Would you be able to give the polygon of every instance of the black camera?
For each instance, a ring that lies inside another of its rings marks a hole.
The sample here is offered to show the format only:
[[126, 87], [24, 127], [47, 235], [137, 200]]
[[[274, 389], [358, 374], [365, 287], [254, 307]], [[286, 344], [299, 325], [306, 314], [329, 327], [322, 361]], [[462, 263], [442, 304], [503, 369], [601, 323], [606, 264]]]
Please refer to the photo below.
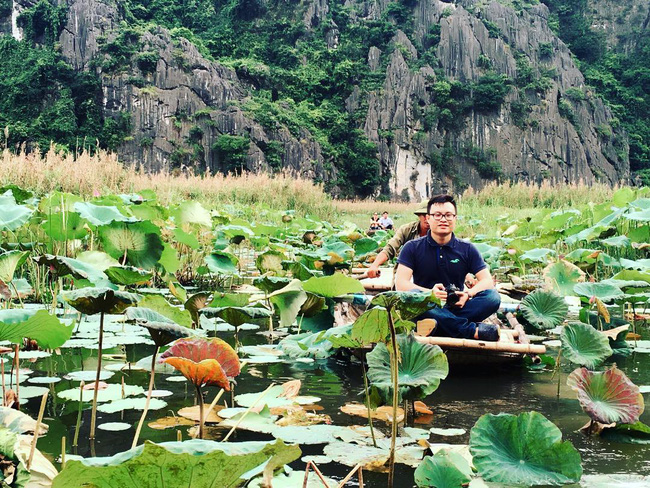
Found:
[[453, 284], [449, 284], [445, 289], [447, 293], [446, 305], [450, 307], [455, 306], [458, 302], [460, 298], [457, 292], [461, 291], [457, 286]]

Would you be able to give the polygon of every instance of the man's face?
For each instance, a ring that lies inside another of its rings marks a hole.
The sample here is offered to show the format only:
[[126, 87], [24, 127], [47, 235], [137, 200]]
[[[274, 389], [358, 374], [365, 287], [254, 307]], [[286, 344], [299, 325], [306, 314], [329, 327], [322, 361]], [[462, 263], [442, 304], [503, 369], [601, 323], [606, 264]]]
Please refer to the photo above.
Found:
[[[456, 223], [456, 211], [453, 204], [448, 202], [441, 204], [432, 204], [429, 209], [429, 213], [427, 217], [427, 221], [429, 224], [432, 234], [443, 235], [449, 235], [454, 231]], [[451, 214], [453, 217], [448, 218]]]
[[420, 223], [420, 227], [423, 229], [428, 231], [429, 229], [429, 223], [426, 214], [418, 214], [418, 218]]
[[383, 218], [387, 218], [388, 216], [388, 212], [385, 212], [382, 214]]

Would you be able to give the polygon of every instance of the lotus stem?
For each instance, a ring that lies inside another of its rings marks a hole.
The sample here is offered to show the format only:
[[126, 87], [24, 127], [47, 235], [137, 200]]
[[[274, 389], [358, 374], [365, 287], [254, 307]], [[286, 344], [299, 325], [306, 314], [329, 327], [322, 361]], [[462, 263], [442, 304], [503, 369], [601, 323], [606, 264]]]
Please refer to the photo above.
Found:
[[19, 387], [20, 389], [19, 382], [19, 373], [20, 369], [19, 362], [19, 346], [17, 343], [15, 346], [15, 355], [14, 360], [16, 376], [16, 382], [15, 389], [16, 387], [17, 406], [17, 410], [21, 411], [20, 410], [20, 402]]
[[305, 476], [303, 480], [303, 488], [306, 488], [308, 485], [308, 480], [309, 468], [313, 469], [313, 470], [326, 488], [329, 486], [322, 473], [317, 466], [313, 461], [309, 461], [306, 467], [305, 472]]
[[221, 442], [226, 442], [229, 438], [246, 416], [268, 392], [276, 384], [272, 382], [270, 386], [259, 395], [253, 404], [246, 410], [227, 434]]
[[6, 392], [5, 378], [4, 369], [4, 364], [5, 360], [3, 356], [0, 362], [0, 373], [2, 385], [2, 405], [5, 406]]
[[36, 425], [33, 438], [31, 445], [29, 457], [27, 461], [26, 467], [29, 472], [33, 459], [36, 445], [43, 417], [49, 391], [45, 392], [42, 397], [39, 413], [37, 419]]
[[391, 338], [391, 352], [390, 356], [391, 366], [391, 372], [393, 387], [393, 393], [392, 404], [393, 408], [391, 430], [391, 444], [389, 457], [388, 461], [389, 465], [388, 487], [393, 488], [395, 465], [395, 448], [397, 433], [397, 416], [399, 399], [398, 382], [398, 354], [396, 338], [396, 332], [394, 322], [392, 316], [392, 307], [388, 307], [388, 321]]
[[73, 447], [78, 447], [78, 439], [81, 421], [83, 402], [84, 381], [81, 381], [80, 386], [80, 394], [78, 412], [73, 441]]
[[100, 317], [99, 339], [98, 350], [98, 359], [95, 382], [91, 417], [91, 421], [90, 434], [89, 438], [94, 440], [95, 436], [96, 420], [97, 400], [101, 370], [102, 355], [103, 335], [104, 316], [104, 312], [101, 312]]
[[361, 463], [358, 463], [348, 474], [337, 486], [337, 488], [343, 488], [345, 485], [352, 477], [358, 470], [359, 473], [359, 477], [360, 481], [359, 486], [363, 486], [362, 476], [361, 471], [362, 467]]
[[374, 447], [377, 448], [376, 440], [374, 432], [373, 424], [372, 420], [370, 404], [368, 383], [366, 370], [364, 364], [362, 364], [362, 368], [364, 384], [365, 395], [367, 412], [368, 416], [368, 421], [371, 435]]
[[209, 406], [205, 414], [205, 415], [206, 420], [210, 415], [216, 404], [224, 393], [224, 389], [222, 387]]
[[147, 414], [151, 398], [151, 396], [154, 384], [155, 368], [156, 361], [157, 355], [159, 351], [159, 346], [156, 345], [154, 352], [152, 356], [152, 361], [150, 375], [150, 379], [148, 391], [144, 409], [137, 427], [132, 444], [132, 449], [137, 446], [138, 439]]
[[200, 385], [196, 385], [196, 390], [199, 408], [200, 415], [198, 439], [203, 439], [204, 421], [204, 411], [203, 413], [204, 403], [203, 398], [201, 390]]
[[558, 355], [556, 361], [556, 365], [558, 377], [557, 388], [557, 398], [559, 399], [560, 395], [561, 369], [561, 347], [558, 352]]
[[61, 465], [62, 469], [65, 468], [66, 458], [65, 460], [66, 454], [66, 436], [62, 436], [61, 441]]

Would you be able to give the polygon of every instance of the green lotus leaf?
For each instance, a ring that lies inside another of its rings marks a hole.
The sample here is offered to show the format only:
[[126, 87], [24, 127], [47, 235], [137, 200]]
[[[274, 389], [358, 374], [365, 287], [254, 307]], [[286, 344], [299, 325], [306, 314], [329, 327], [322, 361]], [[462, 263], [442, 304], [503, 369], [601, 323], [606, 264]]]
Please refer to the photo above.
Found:
[[578, 393], [578, 399], [583, 410], [594, 420], [603, 424], [618, 423], [624, 423], [631, 424], [637, 422], [644, 409], [644, 401], [638, 387], [631, 382], [623, 372], [613, 366], [609, 370], [602, 372], [593, 372], [585, 368], [578, 368], [570, 374], [567, 380], [567, 384]]
[[565, 260], [561, 260], [547, 266], [543, 271], [544, 280], [547, 288], [561, 296], [568, 296], [574, 294], [573, 288], [575, 284], [585, 281], [585, 273], [575, 265]]
[[148, 308], [135, 307], [131, 307], [126, 310], [125, 315], [129, 321], [132, 321], [139, 325], [148, 329], [152, 339], [157, 346], [161, 347], [166, 345], [177, 339], [193, 335], [192, 330], [175, 323], [168, 318]]
[[[612, 276], [612, 280], [634, 281], [639, 282], [644, 282], [647, 284], [644, 286], [650, 286], [650, 272], [645, 270], [650, 270], [650, 268], [641, 268], [641, 270], [627, 269], [621, 271]], [[638, 287], [642, 287], [644, 285], [635, 285]], [[640, 261], [645, 261], [643, 260], [637, 260]]]
[[77, 195], [56, 191], [40, 199], [39, 210], [45, 214], [47, 214], [65, 211], [74, 211], [74, 205], [79, 202], [82, 202], [82, 198]]
[[13, 281], [14, 275], [17, 268], [24, 264], [29, 255], [29, 251], [10, 251], [0, 254], [0, 280], [6, 283]]
[[273, 315], [268, 309], [256, 307], [238, 307], [228, 306], [214, 308], [208, 307], [201, 310], [202, 314], [209, 318], [219, 317], [231, 325], [238, 327], [245, 323], [249, 323], [256, 320], [267, 319]]
[[167, 323], [171, 324], [175, 323], [173, 320], [149, 308], [140, 306], [136, 307], [131, 307], [127, 308], [124, 314], [127, 322], [136, 323], [152, 322]]
[[479, 474], [485, 481], [505, 484], [509, 486], [518, 485], [530, 486], [535, 485], [558, 485], [578, 482], [582, 474], [580, 454], [569, 441], [562, 442], [562, 435], [559, 429], [541, 414], [533, 411], [523, 413], [517, 416], [509, 414], [486, 414], [479, 418], [470, 433], [470, 451], [473, 457], [473, 463]]
[[71, 336], [74, 326], [61, 323], [57, 317], [48, 313], [45, 309], [36, 311], [20, 309], [13, 310], [0, 310], [0, 340], [5, 340], [17, 344], [22, 344], [24, 339], [28, 338], [36, 341], [39, 346], [44, 349], [54, 349], [59, 347], [65, 343]]
[[498, 261], [500, 257], [504, 252], [504, 250], [502, 247], [492, 246], [486, 243], [476, 243], [475, 246], [480, 253], [484, 260], [489, 263], [494, 263]]
[[605, 427], [600, 434], [601, 437], [610, 441], [632, 444], [641, 444], [646, 445], [650, 444], [650, 426], [649, 426], [639, 421], [631, 424], [618, 424], [613, 427]]
[[[27, 206], [15, 204], [17, 203], [9, 201], [8, 202], [0, 203], [0, 230], [6, 230], [13, 231], [19, 228], [27, 222], [35, 211]], [[10, 199], [13, 200], [13, 195]]]
[[213, 251], [211, 254], [205, 257], [205, 261], [210, 271], [211, 272], [220, 275], [233, 275], [238, 274], [238, 270], [237, 266], [239, 261], [237, 257], [229, 253], [220, 251]]
[[360, 259], [374, 252], [378, 249], [379, 245], [377, 241], [371, 238], [362, 238], [354, 241], [354, 249], [356, 258]]
[[650, 207], [642, 210], [636, 211], [632, 211], [623, 215], [624, 218], [631, 221], [640, 222], [650, 222]]
[[53, 240], [61, 242], [69, 240], [80, 239], [84, 238], [88, 233], [86, 227], [87, 221], [81, 217], [80, 213], [74, 212], [68, 212], [64, 213], [60, 212], [48, 215], [47, 221], [40, 225], [45, 233]]
[[[97, 402], [101, 403], [113, 401], [129, 396], [135, 396], [143, 394], [145, 390], [140, 386], [127, 384], [123, 386], [119, 384], [110, 384], [105, 388], [98, 390]], [[78, 402], [80, 398], [80, 388], [78, 387], [57, 392], [57, 397], [64, 400]], [[93, 400], [94, 390], [83, 390], [81, 397], [82, 402], [89, 402]], [[94, 381], [96, 372], [92, 372], [92, 377]]]
[[0, 200], [11, 201], [21, 204], [30, 199], [35, 195], [30, 191], [24, 189], [14, 184], [9, 184], [1, 187], [0, 190]]
[[283, 253], [276, 251], [266, 251], [266, 252], [259, 254], [255, 262], [257, 269], [263, 274], [271, 272], [274, 274], [276, 274], [283, 271], [282, 262], [286, 257]]
[[[146, 398], [121, 398], [103, 404], [98, 406], [97, 411], [110, 414], [127, 410], [145, 410]], [[167, 403], [163, 400], [156, 398], [151, 398], [148, 406], [148, 410], [159, 410], [166, 407]]]
[[625, 207], [627, 204], [636, 200], [636, 194], [635, 190], [629, 187], [620, 187], [612, 196], [612, 204], [618, 207]]
[[602, 243], [608, 246], [620, 248], [627, 248], [631, 247], [631, 242], [629, 238], [624, 235], [620, 236], [616, 236], [601, 240], [601, 244]]
[[293, 278], [300, 279], [301, 281], [305, 281], [317, 275], [317, 272], [313, 271], [306, 267], [303, 263], [294, 261], [283, 261], [283, 267], [286, 271], [290, 272]]
[[247, 481], [241, 477], [246, 473], [264, 464], [272, 470], [301, 457], [301, 449], [297, 446], [287, 446], [281, 440], [252, 452], [242, 453], [225, 452], [216, 448], [206, 451], [203, 446], [192, 441], [182, 450], [177, 449], [173, 450], [145, 441], [144, 448], [133, 455], [128, 451], [121, 456], [100, 460], [68, 461], [63, 469], [53, 481], [52, 488], [79, 488], [91, 486], [98, 488], [122, 488], [126, 486], [134, 486], [149, 488], [166, 486], [195, 488], [234, 487], [243, 486]]
[[88, 202], [78, 202], [73, 205], [75, 210], [82, 217], [95, 226], [101, 226], [109, 224], [113, 222], [134, 222], [138, 219], [124, 215], [116, 206], [108, 206], [98, 205]]
[[303, 283], [303, 290], [328, 298], [330, 298], [351, 293], [364, 293], [365, 289], [361, 283], [353, 278], [344, 275], [340, 273], [336, 273], [330, 276], [313, 277]]
[[584, 283], [579, 283], [574, 286], [574, 292], [579, 295], [585, 297], [590, 298], [594, 296], [604, 302], [607, 302], [619, 299], [624, 297], [624, 293], [617, 287], [611, 284], [594, 282], [588, 282]]
[[292, 281], [291, 278], [284, 277], [270, 276], [266, 276], [262, 277], [256, 278], [253, 281], [254, 286], [265, 292], [270, 293], [283, 288], [289, 284]]
[[111, 266], [105, 270], [105, 273], [113, 283], [124, 285], [140, 285], [148, 283], [153, 278], [153, 273], [142, 269], [130, 266]]
[[268, 298], [273, 305], [278, 309], [280, 317], [280, 327], [288, 327], [293, 324], [307, 298], [307, 293], [303, 290], [301, 280], [294, 279], [286, 286], [270, 294]]
[[162, 255], [164, 247], [160, 235], [160, 229], [150, 222], [116, 222], [98, 227], [100, 238], [106, 252], [113, 257], [120, 260], [123, 265], [129, 265], [145, 269], [152, 269], [157, 265]]
[[617, 332], [615, 338], [608, 334], [609, 345], [613, 352], [612, 355], [617, 356], [626, 357], [632, 354], [632, 349], [626, 340], [629, 328], [629, 324], [620, 327], [620, 330]]
[[609, 344], [609, 340], [605, 335], [600, 333], [590, 325], [580, 322], [575, 322], [569, 324], [563, 328], [560, 337], [562, 344], [562, 354], [573, 363], [593, 369], [600, 364], [606, 359], [611, 356], [613, 352]]
[[643, 243], [648, 242], [648, 238], [650, 235], [650, 226], [646, 225], [640, 225], [633, 228], [629, 229], [627, 235], [630, 240], [635, 243]]
[[[398, 385], [400, 398], [415, 399], [420, 399], [430, 394], [438, 388], [441, 379], [446, 378], [449, 370], [447, 358], [439, 346], [419, 343], [412, 334], [397, 336], [397, 344], [401, 359], [399, 364]], [[368, 379], [375, 386], [388, 398], [392, 387], [389, 351], [384, 343], [379, 343], [367, 356], [368, 368]]]
[[279, 342], [278, 346], [285, 354], [291, 358], [296, 358], [309, 357], [315, 359], [325, 359], [329, 357], [335, 352], [333, 348], [332, 343], [327, 340], [321, 340], [321, 332], [308, 333], [296, 334], [284, 338]]
[[198, 201], [186, 201], [177, 206], [170, 214], [177, 226], [185, 224], [198, 224], [207, 227], [212, 227], [212, 219], [210, 214]]
[[304, 317], [311, 317], [321, 312], [326, 306], [326, 299], [318, 295], [311, 293], [307, 293], [307, 298], [301, 307], [298, 314]]
[[214, 307], [212, 308], [230, 306], [242, 307], [248, 305], [249, 301], [251, 295], [246, 293], [222, 293], [216, 292], [213, 296], [212, 301], [208, 305], [208, 307]]
[[79, 260], [62, 256], [58, 256], [47, 254], [31, 258], [39, 264], [46, 266], [58, 276], [72, 275], [76, 279], [84, 279], [99, 287], [113, 288], [117, 288], [114, 284], [110, 282], [107, 275], [93, 265]]
[[409, 320], [418, 316], [424, 312], [434, 303], [440, 304], [438, 299], [429, 293], [415, 292], [389, 291], [378, 294], [371, 301], [372, 306], [380, 306], [388, 309], [397, 310], [403, 320]]
[[571, 209], [570, 210], [553, 212], [545, 217], [541, 225], [541, 228], [547, 231], [551, 230], [558, 231], [564, 229], [567, 225], [569, 223], [576, 220], [581, 214], [579, 210]]
[[177, 242], [181, 244], [185, 245], [195, 250], [199, 248], [200, 244], [197, 238], [194, 234], [189, 233], [180, 228], [175, 228], [173, 232], [174, 237]]
[[442, 449], [433, 456], [429, 456], [425, 457], [416, 470], [414, 475], [416, 486], [421, 487], [450, 488], [458, 488], [470, 482], [472, 478], [472, 471], [468, 462], [461, 454]]
[[[150, 309], [165, 317], [173, 322], [185, 327], [192, 328], [192, 318], [190, 312], [179, 308], [170, 304], [162, 295], [150, 294], [142, 296], [138, 306]], [[154, 321], [161, 321], [157, 319]]]
[[211, 294], [207, 292], [200, 292], [193, 295], [186, 300], [184, 304], [184, 309], [190, 313], [194, 327], [200, 323], [199, 311], [204, 308], [208, 305], [209, 299]]
[[568, 306], [562, 297], [548, 291], [536, 290], [525, 297], [521, 302], [520, 311], [525, 321], [536, 328], [544, 330], [553, 328], [562, 323], [566, 318], [568, 311]]
[[122, 312], [127, 308], [136, 304], [141, 299], [141, 295], [105, 288], [100, 288], [88, 287], [62, 293], [62, 298], [74, 308], [80, 312], [87, 315], [91, 315], [99, 313], [118, 314]]
[[177, 272], [180, 268], [180, 261], [178, 257], [178, 253], [175, 248], [165, 241], [163, 244], [163, 250], [161, 256], [159, 260], [159, 265], [163, 267], [165, 272], [172, 275]]
[[351, 338], [361, 344], [368, 345], [385, 341], [389, 334], [388, 315], [386, 309], [380, 307], [376, 307], [366, 311], [362, 315], [357, 318], [352, 327]]
[[527, 251], [520, 256], [520, 259], [523, 261], [535, 262], [546, 263], [550, 257], [557, 255], [554, 250], [546, 248], [540, 248], [538, 249], [534, 249]]

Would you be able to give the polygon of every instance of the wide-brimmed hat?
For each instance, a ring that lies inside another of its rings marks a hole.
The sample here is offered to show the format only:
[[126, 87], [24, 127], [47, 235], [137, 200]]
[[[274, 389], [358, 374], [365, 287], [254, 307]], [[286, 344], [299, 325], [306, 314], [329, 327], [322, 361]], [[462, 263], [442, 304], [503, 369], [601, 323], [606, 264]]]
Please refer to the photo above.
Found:
[[423, 215], [428, 213], [428, 200], [422, 200], [420, 203], [420, 208], [414, 211], [415, 216], [416, 215]]

